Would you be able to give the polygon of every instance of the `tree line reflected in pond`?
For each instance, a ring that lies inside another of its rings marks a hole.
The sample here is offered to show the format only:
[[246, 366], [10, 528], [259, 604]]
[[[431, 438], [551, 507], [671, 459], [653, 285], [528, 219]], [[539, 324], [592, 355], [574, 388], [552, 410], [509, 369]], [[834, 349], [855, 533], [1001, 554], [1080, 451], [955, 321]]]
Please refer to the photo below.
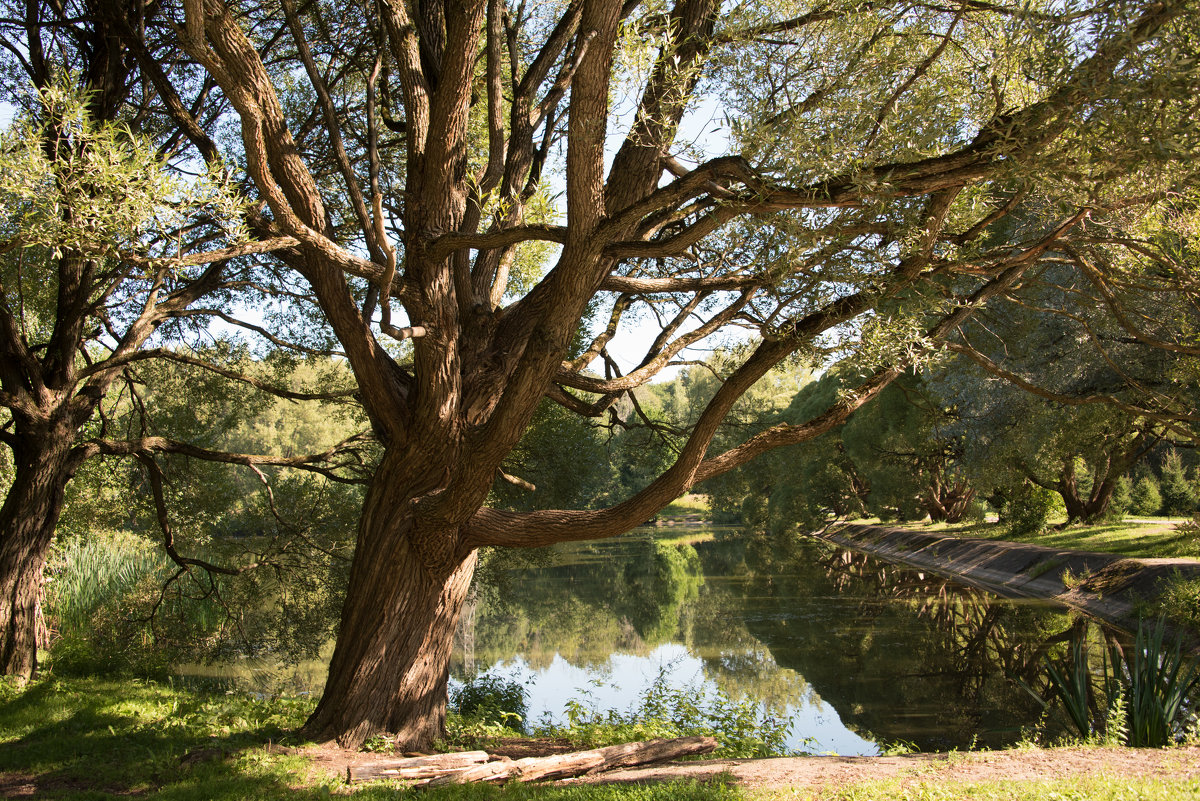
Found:
[[[1056, 644], [1083, 634], [1087, 625], [1048, 605], [1005, 601], [936, 576], [898, 567], [817, 541], [778, 540], [740, 533], [694, 544], [665, 543], [643, 533], [613, 541], [562, 546], [540, 557], [545, 564], [502, 571], [493, 587], [474, 598], [463, 615], [452, 672], [465, 679], [496, 665], [539, 674], [568, 662], [581, 682], [629, 680], [614, 653], [642, 657], [684, 653], [698, 664], [703, 679], [733, 698], [749, 697], [797, 718], [796, 744], [814, 736], [821, 750], [873, 753], [871, 743], [905, 742], [924, 750], [1009, 745], [1038, 723], [1043, 709], [1012, 677], [1043, 689], [1042, 659]], [[844, 726], [867, 740], [864, 745], [834, 743], [808, 728], [831, 708]], [[555, 695], [541, 700], [544, 708], [561, 708], [567, 699], [561, 683], [540, 690], [536, 681], [531, 692]]]

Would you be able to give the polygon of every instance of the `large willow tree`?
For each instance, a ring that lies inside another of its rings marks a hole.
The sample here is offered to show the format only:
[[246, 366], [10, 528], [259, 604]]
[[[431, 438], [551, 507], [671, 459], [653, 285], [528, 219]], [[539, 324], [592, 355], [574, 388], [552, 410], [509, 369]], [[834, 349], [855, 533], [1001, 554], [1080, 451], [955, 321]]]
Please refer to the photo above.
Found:
[[[150, 102], [188, 137], [198, 156], [244, 169], [250, 227], [297, 279], [344, 351], [383, 453], [366, 497], [339, 635], [322, 699], [306, 733], [352, 746], [380, 731], [394, 732], [405, 749], [427, 746], [442, 730], [451, 637], [481, 546], [525, 547], [617, 535], [642, 522], [687, 489], [779, 446], [805, 441], [836, 425], [912, 363], [929, 358], [987, 298], [1012, 293], [1073, 241], [1125, 252], [1124, 273], [1174, 270], [1173, 255], [1145, 233], [1160, 222], [1155, 207], [1188, 189], [1195, 136], [1197, 16], [1187, 2], [1023, 2], [848, 0], [651, 1], [353, 0], [342, 2], [186, 0], [166, 3], [125, 41], [155, 90]], [[727, 353], [720, 387], [689, 427], [674, 463], [645, 487], [608, 509], [511, 512], [486, 506], [492, 482], [509, 478], [504, 465], [544, 398], [591, 417], [637, 406], [615, 402], [682, 358], [687, 347], [729, 328], [744, 332]], [[816, 419], [769, 429], [734, 447], [712, 445], [725, 414], [760, 377], [789, 358], [821, 359], [853, 351], [868, 378]], [[635, 318], [658, 324], [640, 364], [623, 374], [606, 345]], [[720, 137], [696, 143], [697, 121], [728, 120]]]

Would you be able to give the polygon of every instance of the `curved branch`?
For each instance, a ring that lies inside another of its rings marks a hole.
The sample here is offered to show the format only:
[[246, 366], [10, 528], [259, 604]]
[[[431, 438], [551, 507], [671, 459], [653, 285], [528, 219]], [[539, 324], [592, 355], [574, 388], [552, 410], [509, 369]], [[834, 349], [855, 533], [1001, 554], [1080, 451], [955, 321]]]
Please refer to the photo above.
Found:
[[322, 393], [308, 393], [298, 392], [275, 386], [253, 376], [164, 348], [158, 348], [129, 353], [111, 358], [80, 371], [81, 377], [137, 362], [153, 359], [162, 359], [198, 367], [248, 385], [274, 396], [291, 400], [334, 400], [340, 398], [354, 397], [356, 390], [352, 389]]
[[542, 225], [524, 225], [481, 233], [467, 233], [453, 232], [441, 235], [429, 245], [428, 252], [433, 260], [442, 260], [457, 250], [468, 249], [482, 250], [504, 248], [527, 241], [546, 241], [565, 245], [568, 229], [564, 226]]
[[[171, 453], [210, 462], [241, 465], [254, 468], [259, 466], [292, 468], [315, 472], [342, 483], [367, 483], [368, 477], [350, 478], [335, 472], [338, 467], [367, 473], [367, 469], [360, 457], [361, 447], [371, 439], [367, 433], [359, 433], [339, 442], [324, 452], [288, 457], [219, 451], [160, 436], [148, 436], [133, 440], [91, 439], [84, 445], [90, 452], [107, 455], [143, 457], [155, 453]], [[345, 462], [327, 467], [322, 466], [340, 456], [354, 456], [354, 462]]]

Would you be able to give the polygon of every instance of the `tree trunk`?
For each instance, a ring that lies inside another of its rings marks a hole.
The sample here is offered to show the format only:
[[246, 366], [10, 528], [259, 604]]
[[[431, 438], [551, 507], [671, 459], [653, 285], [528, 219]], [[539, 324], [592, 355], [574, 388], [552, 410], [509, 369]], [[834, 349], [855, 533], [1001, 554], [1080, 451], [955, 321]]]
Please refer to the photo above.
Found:
[[45, 561], [63, 508], [65, 489], [75, 471], [69, 448], [50, 434], [23, 437], [31, 446], [14, 448], [15, 466], [14, 480], [0, 510], [0, 625], [2, 632], [0, 643], [0, 672], [26, 680], [36, 673], [39, 640], [44, 627], [41, 614], [41, 594]]
[[[369, 737], [386, 732], [405, 750], [427, 750], [444, 731], [449, 665], [455, 628], [472, 579], [476, 560], [475, 552], [457, 553], [458, 529], [448, 525], [441, 528], [419, 518], [417, 498], [434, 491], [394, 475], [405, 460], [387, 454], [367, 494], [338, 637], [321, 701], [305, 726], [304, 734], [318, 740], [336, 739], [342, 747], [357, 748]], [[421, 466], [422, 482], [427, 484], [433, 470]]]
[[1117, 478], [1111, 476], [1101, 480], [1097, 480], [1087, 501], [1082, 507], [1081, 522], [1090, 524], [1103, 517], [1107, 512], [1116, 489]]

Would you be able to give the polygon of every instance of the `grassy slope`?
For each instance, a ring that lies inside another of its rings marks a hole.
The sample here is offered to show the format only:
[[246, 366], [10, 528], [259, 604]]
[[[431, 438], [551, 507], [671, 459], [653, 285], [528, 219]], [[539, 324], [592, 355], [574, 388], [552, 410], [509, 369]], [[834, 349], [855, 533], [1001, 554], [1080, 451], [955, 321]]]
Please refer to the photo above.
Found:
[[[1151, 523], [1107, 523], [1089, 526], [1073, 526], [1059, 530], [1051, 528], [1038, 535], [1021, 537], [1020, 541], [1063, 549], [1109, 552], [1131, 557], [1181, 557], [1200, 558], [1200, 539], [1195, 535], [1180, 531], [1175, 527], [1183, 521], [1164, 521]], [[1013, 539], [1005, 526], [996, 523], [945, 525], [914, 524], [901, 524], [914, 530], [957, 536], [991, 539]], [[877, 519], [865, 522], [878, 523]]]

